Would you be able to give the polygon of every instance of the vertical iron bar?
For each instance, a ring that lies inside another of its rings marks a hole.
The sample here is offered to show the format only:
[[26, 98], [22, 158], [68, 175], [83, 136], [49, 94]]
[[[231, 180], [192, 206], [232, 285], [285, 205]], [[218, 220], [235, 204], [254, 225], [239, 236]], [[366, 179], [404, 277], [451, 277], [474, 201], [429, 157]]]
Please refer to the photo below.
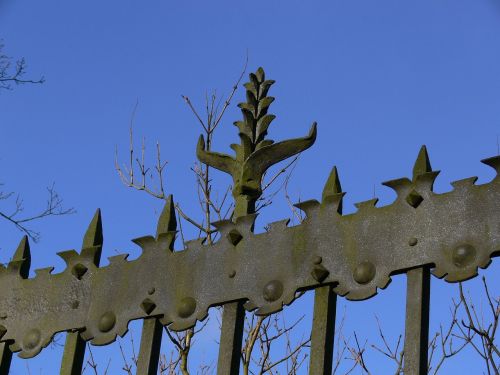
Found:
[[428, 348], [429, 314], [430, 286], [430, 268], [428, 266], [414, 269], [407, 272], [407, 292], [405, 333], [404, 356], [404, 375], [422, 375], [427, 374]]
[[337, 295], [333, 292], [332, 287], [327, 285], [316, 289], [315, 291], [314, 310], [313, 323], [311, 335], [310, 364], [309, 374], [313, 375], [330, 375], [332, 372], [332, 367], [335, 329], [336, 307]]
[[[26, 279], [29, 277], [29, 273], [31, 264], [31, 257], [29, 241], [27, 236], [23, 236], [12, 258], [12, 261], [23, 261], [19, 269], [19, 275], [22, 279]], [[12, 352], [9, 347], [9, 342], [4, 342], [0, 344], [0, 375], [5, 375], [9, 374], [11, 364], [12, 360]]]
[[137, 368], [137, 375], [155, 375], [157, 374], [161, 345], [162, 331], [163, 327], [157, 318], [152, 317], [144, 320]]
[[[422, 375], [427, 374], [429, 317], [430, 297], [430, 266], [425, 266], [407, 271], [407, 291], [405, 332], [404, 355], [404, 375]], [[413, 168], [413, 177], [412, 182], [416, 184], [418, 177], [423, 174], [431, 172], [432, 168], [425, 144], [421, 147]]]
[[0, 375], [8, 375], [9, 373], [12, 357], [12, 352], [9, 348], [9, 344], [7, 342], [4, 342], [0, 343]]
[[[331, 285], [326, 285], [315, 290], [313, 323], [312, 325], [309, 373], [313, 375], [330, 375], [332, 371], [336, 313], [337, 294], [335, 294]], [[323, 191], [322, 198], [323, 203], [329, 200], [338, 202], [337, 211], [340, 215], [342, 212], [342, 191], [337, 169], [333, 167]]]
[[[242, 301], [228, 303], [223, 306], [222, 323], [218, 358], [217, 375], [238, 375], [240, 366], [242, 342], [243, 337], [245, 313]], [[255, 201], [249, 200], [244, 196], [241, 196], [236, 199], [233, 219], [255, 212]]]
[[[157, 373], [160, 354], [163, 329], [162, 325], [157, 317], [153, 317], [144, 319], [141, 340], [139, 355], [137, 365], [137, 375], [156, 375]], [[172, 251], [174, 246], [175, 237], [175, 233], [177, 226], [173, 196], [169, 195], [167, 198], [163, 209], [158, 220], [156, 234], [157, 239], [162, 234], [166, 234], [170, 233], [172, 235], [168, 250]], [[154, 287], [152, 291], [154, 294]], [[154, 311], [155, 306], [152, 307]]]
[[[86, 343], [81, 337], [79, 331], [73, 331], [71, 332], [67, 332], [66, 340], [61, 364], [60, 375], [81, 375], [85, 355]], [[97, 266], [99, 265], [101, 254], [103, 241], [103, 237], [101, 215], [100, 209], [97, 209], [85, 233], [82, 245], [82, 249], [93, 249], [95, 250], [93, 262]]]
[[62, 375], [80, 375], [82, 371], [85, 353], [86, 343], [81, 337], [79, 332], [77, 331], [75, 332], [68, 332], [66, 339], [60, 373]]
[[240, 365], [245, 313], [243, 306], [243, 302], [239, 301], [230, 303], [224, 305], [223, 309], [221, 333], [217, 371], [218, 375], [228, 374], [235, 375], [239, 374], [239, 369]]

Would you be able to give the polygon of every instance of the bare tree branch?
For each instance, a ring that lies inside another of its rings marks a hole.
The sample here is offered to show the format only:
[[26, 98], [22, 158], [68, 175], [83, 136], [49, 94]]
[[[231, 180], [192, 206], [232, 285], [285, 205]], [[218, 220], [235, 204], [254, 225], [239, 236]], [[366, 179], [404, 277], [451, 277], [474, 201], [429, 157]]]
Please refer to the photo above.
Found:
[[0, 40], [0, 90], [12, 90], [12, 85], [33, 84], [41, 84], [45, 82], [44, 76], [38, 79], [34, 79], [24, 78], [26, 73], [27, 65], [26, 60], [22, 58], [15, 60], [7, 55], [3, 52], [4, 48], [4, 44], [2, 40]]
[[[35, 221], [51, 216], [59, 216], [72, 214], [76, 212], [73, 208], [65, 208], [63, 204], [63, 200], [59, 195], [52, 184], [51, 186], [47, 188], [48, 196], [45, 207], [36, 213], [24, 216], [24, 203], [22, 198], [18, 194], [13, 203], [13, 208], [7, 211], [2, 209], [0, 212], [0, 217], [11, 223], [18, 229], [30, 237], [36, 243], [40, 238], [40, 233], [30, 228], [30, 224]], [[0, 192], [0, 201], [9, 204], [9, 202], [14, 196], [14, 192]]]

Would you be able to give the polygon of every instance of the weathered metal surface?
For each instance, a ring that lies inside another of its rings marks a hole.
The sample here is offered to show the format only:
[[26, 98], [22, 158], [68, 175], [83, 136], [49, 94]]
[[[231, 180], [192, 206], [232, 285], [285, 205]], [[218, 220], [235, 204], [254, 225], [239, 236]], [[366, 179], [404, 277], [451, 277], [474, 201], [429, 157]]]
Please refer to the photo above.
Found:
[[[329, 375], [332, 373], [335, 327], [337, 296], [333, 290], [333, 285], [327, 285], [315, 289], [313, 317], [313, 322], [311, 332], [311, 343], [309, 372], [313, 375]], [[325, 202], [329, 199], [334, 197], [342, 192], [340, 181], [336, 167], [334, 167], [331, 172], [323, 191], [322, 197], [322, 201]], [[322, 258], [318, 256], [314, 261], [316, 267], [313, 272], [313, 276], [318, 282], [322, 282], [328, 275], [329, 271], [322, 266]], [[340, 204], [337, 211], [340, 215], [342, 212], [342, 205]]]
[[404, 375], [424, 375], [428, 373], [427, 369], [428, 363], [428, 346], [430, 294], [430, 271], [429, 266], [425, 266], [410, 270], [407, 273], [406, 317], [405, 332], [404, 355]]
[[[260, 67], [256, 72], [249, 75], [250, 81], [245, 84], [247, 101], [239, 104], [243, 117], [243, 121], [238, 121], [233, 124], [238, 127], [241, 144], [230, 145], [236, 153], [235, 157], [228, 155], [205, 150], [205, 144], [202, 136], [198, 142], [197, 155], [200, 161], [231, 175], [233, 179], [233, 196], [236, 204], [231, 218], [235, 221], [247, 215], [255, 213], [255, 202], [262, 194], [262, 178], [267, 169], [275, 164], [307, 149], [316, 141], [316, 124], [314, 123], [308, 136], [276, 143], [271, 140], [266, 139], [268, 129], [275, 116], [268, 113], [269, 106], [275, 99], [267, 95], [270, 88], [275, 81], [266, 79], [264, 70]], [[237, 375], [239, 370], [244, 322], [244, 313], [241, 300], [224, 306], [222, 322], [217, 373], [221, 375]], [[232, 245], [236, 245], [242, 239], [242, 235], [236, 229], [228, 232], [226, 236]], [[234, 277], [236, 270], [230, 270], [230, 277]]]
[[239, 373], [241, 358], [242, 339], [243, 337], [245, 312], [242, 301], [240, 301], [225, 303], [222, 315], [222, 320], [220, 340], [218, 359], [217, 372], [218, 375], [235, 375]]
[[[153, 375], [157, 374], [160, 355], [163, 327], [157, 317], [153, 317], [144, 319], [143, 324], [140, 349], [137, 365], [137, 374], [142, 375]], [[177, 224], [173, 199], [172, 195], [169, 195], [166, 200], [166, 203], [159, 217], [156, 234], [156, 239], [162, 234], [177, 230]], [[147, 298], [141, 303], [141, 307], [147, 315], [154, 311], [156, 304], [152, 299]], [[148, 295], [153, 295], [156, 289], [152, 287], [148, 291]]]
[[68, 332], [67, 335], [64, 348], [63, 357], [61, 364], [60, 375], [80, 375], [82, 371], [85, 354], [86, 343], [81, 337], [78, 331], [74, 332]]
[[[292, 302], [298, 289], [311, 288], [334, 282], [336, 292], [350, 299], [360, 300], [373, 296], [379, 288], [387, 287], [391, 275], [426, 265], [435, 265], [433, 273], [450, 281], [466, 280], [476, 275], [478, 267], [487, 267], [493, 253], [500, 250], [500, 205], [500, 177], [484, 185], [474, 185], [475, 177], [455, 182], [453, 191], [442, 194], [432, 193], [431, 188], [437, 172], [420, 175], [414, 184], [406, 178], [385, 183], [397, 191], [399, 197], [391, 204], [380, 208], [374, 207], [375, 200], [358, 204], [358, 212], [343, 216], [337, 212], [341, 199], [340, 195], [321, 204], [315, 201], [300, 203], [308, 216], [300, 226], [287, 227], [287, 220], [271, 224], [268, 233], [252, 234], [255, 215], [241, 217], [235, 222], [216, 223], [222, 238], [211, 246], [204, 246], [201, 241], [187, 242], [185, 251], [171, 252], [175, 232], [169, 232], [158, 237], [144, 237], [134, 240], [144, 251], [137, 260], [127, 261], [127, 255], [111, 256], [109, 265], [99, 268], [93, 262], [97, 248], [86, 248], [79, 254], [75, 251], [60, 252], [68, 267], [59, 274], [50, 274], [51, 269], [36, 270], [36, 278], [24, 280], [19, 274], [23, 261], [14, 261], [0, 271], [1, 324], [6, 330], [0, 341], [13, 340], [12, 349], [21, 351], [22, 358], [34, 356], [49, 343], [55, 333], [73, 329], [82, 330], [82, 338], [101, 345], [112, 342], [117, 336], [126, 333], [129, 320], [161, 315], [162, 324], [171, 324], [171, 329], [182, 330], [205, 318], [209, 307], [237, 300], [248, 300], [245, 307], [257, 310], [257, 314], [269, 314]], [[320, 283], [313, 277], [316, 257], [321, 257], [323, 266], [330, 274]], [[157, 306], [148, 313], [140, 306], [146, 298], [152, 300]], [[410, 194], [422, 196], [422, 200], [416, 209], [407, 200]], [[227, 237], [233, 230], [243, 237], [235, 246]], [[483, 161], [498, 170], [500, 166], [500, 156]]]
[[315, 289], [314, 305], [313, 322], [313, 326], [311, 332], [311, 343], [310, 356], [309, 373], [313, 375], [327, 375], [332, 374], [333, 353], [334, 347], [335, 325], [336, 313], [337, 295], [334, 293], [331, 285], [326, 285]]
[[[12, 262], [15, 262], [17, 269], [16, 271], [19, 278], [24, 279], [28, 278], [31, 264], [31, 255], [28, 237], [24, 236], [20, 242], [12, 258]], [[12, 341], [0, 342], [0, 375], [5, 375], [9, 374], [13, 354], [11, 346]], [[6, 332], [6, 327], [1, 323], [8, 317], [5, 313], [0, 312], [0, 340]]]
[[[425, 266], [409, 270], [406, 274], [407, 278], [406, 313], [404, 351], [405, 355], [404, 360], [404, 371], [405, 375], [422, 375], [427, 374], [429, 322], [430, 292], [430, 265]], [[426, 147], [422, 146], [413, 169], [413, 181], [414, 183], [421, 174], [433, 172]], [[415, 237], [411, 241], [410, 245], [415, 246], [419, 243]]]
[[[435, 275], [451, 282], [465, 280], [475, 276], [479, 267], [487, 267], [491, 257], [500, 254], [500, 156], [483, 160], [498, 173], [488, 184], [475, 185], [476, 177], [453, 182], [453, 191], [441, 194], [433, 192], [432, 187], [438, 172], [423, 172], [411, 180], [406, 178], [386, 182], [398, 195], [391, 205], [376, 207], [376, 199], [356, 204], [358, 211], [348, 215], [340, 215], [343, 194], [326, 187], [327, 193], [321, 204], [314, 200], [300, 203], [298, 207], [306, 212], [306, 218], [299, 226], [287, 227], [288, 220], [272, 223], [265, 233], [253, 233], [255, 201], [262, 192], [261, 176], [270, 165], [311, 146], [316, 136], [315, 125], [307, 137], [275, 144], [265, 139], [268, 126], [274, 117], [266, 112], [272, 100], [266, 93], [273, 81], [265, 80], [263, 71], [256, 71], [247, 85], [247, 103], [240, 105], [245, 120], [236, 124], [240, 131], [241, 144], [234, 146], [236, 157], [205, 151], [201, 139], [197, 152], [200, 160], [231, 174], [234, 181], [235, 212], [233, 219], [212, 224], [220, 231], [219, 241], [205, 246], [201, 240], [186, 242], [184, 251], [172, 251], [176, 233], [172, 221], [160, 220], [158, 236], [145, 236], [133, 241], [143, 249], [139, 258], [128, 262], [126, 254], [109, 257], [109, 265], [98, 267], [102, 241], [85, 242], [81, 253], [71, 250], [58, 253], [66, 263], [66, 270], [52, 275], [53, 268], [35, 270], [35, 278], [28, 279], [30, 259], [27, 241], [22, 242], [12, 261], [6, 267], [0, 266], [0, 369], [8, 368], [11, 351], [19, 351], [22, 358], [33, 357], [49, 344], [55, 333], [65, 331], [79, 332], [81, 338], [96, 345], [106, 345], [127, 332], [129, 321], [146, 318], [148, 327], [154, 321], [156, 328], [149, 330], [144, 338], [144, 364], [151, 369], [158, 349], [158, 322], [174, 330], [185, 330], [206, 317], [210, 307], [230, 303], [223, 326], [229, 326], [222, 338], [230, 336], [231, 358], [240, 350], [242, 326], [242, 306], [263, 315], [278, 311], [295, 299], [296, 291], [321, 287], [318, 296], [318, 318], [325, 327], [332, 324], [332, 291], [354, 301], [369, 298], [388, 285], [391, 275], [416, 269], [427, 270], [432, 266]], [[422, 298], [408, 308], [422, 311], [419, 317], [409, 318], [413, 325], [423, 327], [425, 315], [425, 274], [420, 279], [411, 271], [409, 279], [409, 299]], [[222, 373], [236, 374], [240, 361], [232, 360]], [[328, 286], [329, 295], [322, 297]], [[329, 342], [326, 336], [319, 341]]]
[[264, 173], [273, 165], [305, 150], [313, 145], [316, 139], [316, 122], [313, 123], [309, 133], [306, 137], [288, 140], [276, 143], [272, 140], [266, 139], [268, 129], [275, 116], [268, 113], [269, 106], [273, 103], [274, 98], [267, 95], [270, 88], [275, 82], [274, 80], [266, 80], [264, 69], [260, 68], [255, 72], [249, 75], [250, 81], [245, 84], [247, 101], [238, 105], [243, 115], [243, 120], [233, 123], [239, 129], [240, 144], [232, 144], [231, 148], [235, 151], [235, 156], [205, 150], [205, 141], [201, 135], [197, 147], [197, 156], [200, 161], [210, 166], [220, 170], [232, 176], [233, 180], [233, 196], [235, 200], [235, 206], [234, 218], [254, 213], [255, 209], [255, 202], [262, 194], [262, 178]]
[[158, 365], [160, 354], [162, 333], [163, 327], [157, 318], [156, 317], [144, 319], [144, 320], [141, 338], [141, 343], [137, 365], [137, 375], [156, 375], [158, 372]]
[[[61, 365], [60, 375], [76, 375], [81, 374], [85, 355], [86, 342], [81, 336], [79, 331], [71, 331], [67, 333]], [[103, 236], [101, 215], [100, 210], [97, 210], [83, 238], [82, 249], [93, 247], [97, 247], [100, 249], [95, 253], [94, 264], [99, 267], [103, 242]], [[83, 272], [84, 268], [80, 267], [80, 273]]]

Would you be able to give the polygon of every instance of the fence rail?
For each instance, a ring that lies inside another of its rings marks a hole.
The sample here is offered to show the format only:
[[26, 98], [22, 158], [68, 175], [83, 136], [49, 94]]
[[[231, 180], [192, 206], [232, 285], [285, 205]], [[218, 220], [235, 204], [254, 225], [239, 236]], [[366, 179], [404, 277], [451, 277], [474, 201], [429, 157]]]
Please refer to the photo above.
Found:
[[255, 202], [262, 192], [259, 182], [267, 167], [311, 146], [316, 136], [315, 124], [307, 137], [276, 143], [263, 143], [269, 123], [267, 90], [273, 81], [265, 80], [264, 72], [258, 69], [246, 86], [249, 100], [241, 105], [245, 120], [238, 125], [243, 144], [236, 146], [236, 158], [206, 151], [203, 140], [199, 141], [197, 153], [201, 161], [233, 175], [236, 207], [232, 220], [213, 223], [221, 235], [216, 243], [206, 245], [200, 240], [186, 242], [184, 251], [173, 251], [176, 234], [176, 221], [172, 196], [168, 199], [159, 221], [156, 236], [147, 236], [132, 240], [143, 249], [140, 258], [127, 262], [127, 254], [110, 257], [108, 266], [99, 267], [103, 241], [100, 210], [96, 212], [84, 237], [81, 251], [70, 250], [58, 253], [68, 266], [62, 273], [52, 274], [53, 268], [37, 269], [35, 278], [28, 278], [31, 258], [28, 240], [23, 238], [10, 263], [0, 270], [0, 375], [8, 374], [13, 351], [23, 358], [31, 358], [47, 346], [58, 332], [68, 332], [60, 374], [81, 374], [86, 342], [105, 346], [126, 333], [131, 320], [144, 319], [138, 366], [138, 374], [156, 374], [163, 326], [179, 332], [206, 318], [210, 307], [224, 304], [218, 374], [238, 374], [245, 309], [260, 315], [273, 314], [294, 301], [297, 291], [315, 289], [314, 314], [311, 338], [310, 374], [331, 374], [337, 295], [352, 300], [363, 300], [375, 296], [379, 288], [386, 288], [393, 275], [407, 273], [407, 295], [404, 374], [425, 374], [427, 370], [430, 280], [431, 273], [452, 283], [476, 277], [479, 268], [485, 268], [500, 251], [500, 157], [485, 159], [484, 163], [495, 169], [497, 174], [491, 182], [478, 186], [472, 178], [452, 182], [453, 190], [440, 195], [432, 190], [438, 172], [432, 170], [425, 146], [421, 149], [413, 170], [413, 177], [396, 179], [383, 183], [397, 192], [397, 199], [388, 206], [376, 207], [376, 199], [356, 204], [358, 212], [342, 215], [342, 192], [336, 167], [332, 172], [325, 186], [321, 202], [310, 200], [296, 205], [307, 214], [302, 224], [290, 227], [287, 220], [271, 223], [265, 233], [254, 233]]

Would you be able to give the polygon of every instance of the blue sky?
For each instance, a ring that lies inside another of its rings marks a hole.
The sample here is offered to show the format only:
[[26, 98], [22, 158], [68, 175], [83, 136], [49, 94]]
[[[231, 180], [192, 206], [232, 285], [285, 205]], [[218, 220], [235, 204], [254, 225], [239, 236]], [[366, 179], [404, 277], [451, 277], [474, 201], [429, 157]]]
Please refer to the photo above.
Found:
[[[102, 208], [105, 237], [105, 256], [117, 252], [139, 253], [129, 239], [152, 233], [162, 203], [122, 185], [114, 169], [115, 147], [124, 161], [128, 148], [128, 129], [133, 107], [138, 102], [135, 129], [137, 145], [143, 135], [152, 154], [156, 140], [162, 144], [162, 153], [169, 162], [166, 173], [167, 189], [189, 214], [199, 215], [192, 167], [200, 128], [180, 96], [188, 95], [197, 107], [202, 107], [206, 91], [226, 95], [240, 73], [248, 52], [250, 72], [263, 65], [269, 77], [278, 81], [270, 93], [277, 98], [270, 111], [278, 116], [269, 133], [274, 140], [306, 135], [312, 121], [318, 121], [318, 141], [302, 156], [288, 188], [293, 200], [319, 198], [331, 167], [337, 164], [346, 195], [345, 212], [355, 211], [352, 203], [372, 198], [374, 190], [382, 205], [390, 203], [395, 196], [379, 182], [409, 175], [421, 144], [427, 144], [433, 167], [442, 171], [436, 185], [436, 191], [449, 191], [451, 181], [475, 175], [486, 183], [494, 174], [478, 160], [498, 154], [497, 141], [500, 130], [500, 4], [498, 0], [347, 1], [203, 2], [129, 1], [85, 2], [0, 0], [0, 35], [10, 56], [27, 58], [30, 76], [47, 78], [44, 85], [17, 87], [11, 92], [0, 92], [0, 181], [24, 197], [27, 213], [44, 205], [45, 187], [54, 184], [67, 204], [76, 208], [77, 214], [62, 218], [50, 218], [33, 226], [43, 234], [40, 242], [32, 247], [35, 268], [54, 265], [58, 271], [64, 269], [55, 252], [79, 246], [87, 224], [96, 208]], [[349, 330], [366, 324], [366, 338], [376, 340], [374, 313], [380, 316], [393, 338], [402, 330], [404, 315], [404, 278], [400, 277], [372, 301], [345, 304]], [[216, 136], [215, 149], [228, 152], [228, 144], [237, 141], [236, 129], [230, 124], [241, 117], [235, 105], [245, 97], [240, 88]], [[432, 329], [446, 318], [449, 302], [457, 287], [433, 281]], [[56, 374], [61, 349], [48, 350], [29, 362], [32, 373]], [[22, 233], [1, 221], [0, 261], [8, 260]], [[259, 218], [260, 225], [292, 215], [282, 195]], [[199, 340], [197, 356], [210, 361], [214, 352], [214, 332]], [[112, 355], [113, 375], [121, 365], [116, 349], [96, 349], [102, 363]], [[476, 358], [468, 351], [460, 365], [461, 373], [474, 374], [477, 370]], [[494, 262], [486, 273], [493, 284], [498, 283], [498, 265]], [[26, 374], [26, 364], [18, 359], [13, 365], [13, 374]], [[373, 357], [372, 361], [375, 374], [384, 373], [387, 365]], [[222, 192], [230, 181], [222, 175], [214, 181]], [[450, 361], [443, 373], [457, 373], [457, 361]]]

